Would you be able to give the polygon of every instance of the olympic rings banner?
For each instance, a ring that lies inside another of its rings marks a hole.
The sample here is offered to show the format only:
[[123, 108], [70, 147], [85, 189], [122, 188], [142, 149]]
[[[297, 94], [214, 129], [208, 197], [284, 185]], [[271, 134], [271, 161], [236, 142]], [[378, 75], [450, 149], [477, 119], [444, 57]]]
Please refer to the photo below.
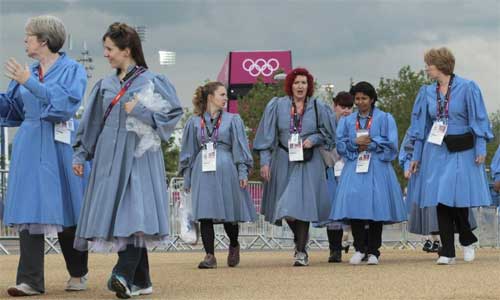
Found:
[[251, 84], [256, 82], [258, 77], [261, 75], [266, 83], [270, 83], [274, 82], [273, 75], [277, 70], [282, 69], [287, 73], [291, 71], [292, 67], [291, 55], [291, 51], [253, 51], [251, 52], [230, 52], [229, 82], [232, 84]]

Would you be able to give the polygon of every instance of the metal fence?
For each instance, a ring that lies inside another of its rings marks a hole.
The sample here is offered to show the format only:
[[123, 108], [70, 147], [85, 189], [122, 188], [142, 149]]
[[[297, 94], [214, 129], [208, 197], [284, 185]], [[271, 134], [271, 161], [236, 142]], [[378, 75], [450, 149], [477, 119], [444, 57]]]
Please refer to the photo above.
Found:
[[[264, 216], [257, 214], [257, 222], [240, 224], [240, 244], [242, 249], [268, 250], [290, 249], [294, 248], [292, 232], [285, 222], [283, 226], [274, 226], [264, 220]], [[182, 191], [183, 179], [175, 177], [169, 181], [170, 235], [168, 243], [149, 250], [155, 251], [179, 251], [202, 250], [201, 241], [195, 245], [188, 244], [180, 238], [180, 211], [179, 206], [182, 200]], [[473, 209], [479, 226], [475, 232], [479, 239], [479, 247], [500, 247], [500, 237], [499, 210], [495, 207]], [[384, 226], [383, 237], [383, 248], [397, 248], [402, 249], [407, 248], [414, 249], [420, 246], [422, 242], [422, 236], [410, 234], [407, 230], [406, 222], [397, 224]], [[328, 242], [325, 228], [319, 228], [310, 227], [308, 248], [313, 249], [328, 249]], [[18, 247], [11, 242], [18, 239], [17, 233], [13, 229], [3, 226], [0, 222], [0, 253], [10, 254], [4, 243], [9, 242], [12, 247]], [[262, 202], [263, 186], [261, 182], [249, 182], [248, 190], [258, 213]], [[222, 225], [215, 225], [215, 245], [216, 249], [227, 249], [230, 241], [225, 234]], [[6, 170], [0, 170], [0, 196], [4, 197], [6, 189], [6, 181], [8, 173]], [[46, 238], [46, 252], [59, 252], [56, 238]]]

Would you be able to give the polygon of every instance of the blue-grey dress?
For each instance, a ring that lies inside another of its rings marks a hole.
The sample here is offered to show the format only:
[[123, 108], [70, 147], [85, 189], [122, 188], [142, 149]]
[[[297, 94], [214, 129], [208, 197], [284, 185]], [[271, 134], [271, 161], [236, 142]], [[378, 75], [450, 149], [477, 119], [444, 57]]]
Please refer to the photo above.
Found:
[[146, 151], [142, 157], [133, 156], [139, 140], [136, 133], [127, 131], [125, 123], [127, 115], [123, 105], [151, 81], [155, 88], [155, 93], [159, 93], [171, 107], [160, 112], [152, 112], [139, 103], [135, 106], [130, 115], [153, 127], [162, 140], [167, 140], [172, 133], [183, 112], [173, 86], [164, 76], [147, 71], [136, 79], [121, 100], [112, 110], [103, 127], [102, 124], [104, 112], [111, 101], [123, 86], [116, 75], [109, 76], [96, 83], [91, 94], [77, 133], [73, 163], [78, 164], [93, 158], [91, 174], [76, 234], [75, 249], [89, 249], [88, 241], [93, 241], [91, 248], [97, 251], [118, 251], [130, 244], [141, 247], [166, 240], [169, 230], [169, 203], [162, 151]]
[[[216, 171], [210, 172], [202, 172], [202, 148], [200, 116], [193, 116], [189, 119], [184, 128], [180, 157], [180, 173], [184, 178], [184, 189], [191, 189], [192, 197], [192, 213], [195, 220], [210, 219], [220, 222], [250, 222], [256, 220], [256, 214], [254, 205], [247, 190], [240, 188], [239, 180], [247, 180], [249, 171], [253, 165], [253, 160], [250, 152], [243, 122], [239, 115], [222, 111], [221, 122], [218, 132], [216, 147]], [[211, 133], [215, 126], [210, 122], [210, 114], [205, 111], [204, 116]], [[205, 141], [208, 142], [208, 135], [205, 131]]]
[[[455, 75], [452, 85], [450, 94], [449, 113], [447, 134], [463, 134], [471, 131], [474, 136], [475, 142], [474, 148], [459, 152], [450, 152], [444, 143], [440, 146], [427, 142], [428, 130], [436, 119], [437, 111], [436, 83], [423, 86], [420, 90], [415, 102], [413, 110], [410, 130], [415, 139], [415, 147], [412, 160], [420, 161], [420, 177], [422, 181], [420, 188], [418, 200], [421, 207], [436, 206], [440, 203], [450, 207], [470, 207], [487, 206], [491, 204], [491, 198], [484, 164], [476, 165], [475, 160], [478, 155], [486, 155], [486, 143], [491, 140], [493, 136], [487, 113], [480, 90], [476, 83]], [[442, 102], [445, 97], [441, 95]]]
[[[500, 181], [500, 146], [499, 146], [495, 154], [491, 164], [491, 172], [493, 183], [496, 182]], [[499, 206], [500, 204], [500, 196], [498, 192], [494, 191], [493, 187], [492, 189], [491, 187], [492, 195], [492, 205], [495, 206]]]
[[[407, 218], [407, 212], [399, 183], [391, 163], [398, 156], [398, 141], [396, 124], [391, 114], [382, 111], [374, 107], [372, 124], [369, 130], [369, 134], [372, 141], [368, 147], [368, 151], [372, 154], [368, 172], [356, 174], [356, 167], [358, 155], [358, 146], [355, 142], [356, 138], [356, 122], [358, 113], [354, 113], [341, 119], [337, 128], [337, 151], [343, 157], [345, 164], [339, 180], [335, 199], [330, 217], [333, 220], [342, 220], [357, 219], [377, 221], [388, 223], [404, 222]], [[361, 127], [366, 128], [367, 117], [360, 117]]]
[[72, 150], [71, 145], [54, 141], [54, 124], [68, 120], [74, 116], [81, 103], [87, 83], [86, 73], [82, 65], [71, 59], [61, 52], [60, 56], [45, 74], [42, 83], [38, 78], [39, 61], [30, 66], [31, 76], [24, 85], [11, 81], [6, 93], [0, 93], [0, 122], [2, 126], [19, 127], [14, 140], [13, 145], [4, 215], [4, 223], [20, 230], [27, 229], [33, 234], [47, 233], [53, 234], [65, 227], [76, 226], [83, 197], [81, 179], [73, 175], [71, 162]]
[[[419, 178], [419, 172], [411, 175], [410, 179], [408, 181], [407, 189], [406, 204], [409, 210], [408, 231], [415, 234], [424, 235], [428, 235], [439, 232], [436, 206], [420, 208], [418, 199], [420, 190], [421, 181]], [[400, 147], [399, 162], [404, 172], [408, 171], [412, 160], [415, 140], [410, 135], [409, 131], [407, 131]], [[469, 208], [469, 222], [471, 229], [475, 229], [477, 227], [477, 223], [473, 211]]]
[[[312, 222], [323, 222], [328, 220], [330, 201], [325, 173], [325, 165], [318, 146], [323, 145], [328, 151], [334, 146], [335, 118], [331, 109], [327, 104], [318, 99], [308, 99], [304, 114], [301, 136], [303, 142], [308, 138], [315, 145], [312, 159], [307, 162], [290, 162], [288, 153], [278, 143], [288, 148], [288, 141], [290, 137], [290, 112], [292, 104], [289, 96], [278, 98], [273, 98], [267, 105], [259, 125], [253, 145], [253, 150], [259, 153], [261, 167], [265, 165], [270, 166], [270, 181], [264, 183], [264, 188], [261, 209], [261, 213], [265, 216], [265, 220], [277, 225], [281, 225], [281, 219], [286, 218]], [[317, 128], [314, 106], [316, 100], [317, 107], [319, 128]]]

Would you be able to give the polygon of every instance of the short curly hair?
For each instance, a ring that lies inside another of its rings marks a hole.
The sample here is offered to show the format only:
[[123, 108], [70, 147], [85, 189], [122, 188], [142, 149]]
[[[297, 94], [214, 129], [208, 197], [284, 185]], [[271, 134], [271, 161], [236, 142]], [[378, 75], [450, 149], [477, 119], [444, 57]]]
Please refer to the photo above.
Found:
[[439, 48], [433, 48], [425, 52], [424, 59], [425, 63], [430, 66], [430, 65], [434, 65], [440, 71], [445, 75], [449, 75], [453, 74], [455, 65], [455, 58], [453, 54], [449, 49], [445, 47]]
[[303, 68], [294, 68], [286, 77], [284, 87], [285, 92], [288, 96], [292, 97], [293, 95], [292, 89], [293, 83], [297, 76], [306, 76], [308, 85], [307, 90], [307, 97], [311, 97], [313, 95], [314, 91], [314, 79], [307, 69]]

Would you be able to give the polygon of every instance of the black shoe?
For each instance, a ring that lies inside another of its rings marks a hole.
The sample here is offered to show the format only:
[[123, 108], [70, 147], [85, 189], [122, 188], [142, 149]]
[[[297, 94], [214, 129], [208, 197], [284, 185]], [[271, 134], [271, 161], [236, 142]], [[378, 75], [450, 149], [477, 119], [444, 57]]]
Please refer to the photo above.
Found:
[[346, 254], [349, 252], [350, 245], [348, 244], [347, 244], [346, 245], [342, 247], [342, 251], [343, 249]]
[[366, 253], [362, 260], [363, 262], [367, 262], [368, 260], [368, 254]]
[[328, 262], [331, 263], [341, 263], [342, 261], [342, 251], [340, 250], [331, 250], [330, 253], [330, 257], [329, 255]]
[[433, 242], [432, 245], [431, 249], [427, 252], [437, 253], [438, 252], [441, 245], [440, 246], [440, 241], [437, 240]]
[[426, 240], [423, 246], [422, 250], [426, 252], [432, 252], [433, 243], [429, 240]]

